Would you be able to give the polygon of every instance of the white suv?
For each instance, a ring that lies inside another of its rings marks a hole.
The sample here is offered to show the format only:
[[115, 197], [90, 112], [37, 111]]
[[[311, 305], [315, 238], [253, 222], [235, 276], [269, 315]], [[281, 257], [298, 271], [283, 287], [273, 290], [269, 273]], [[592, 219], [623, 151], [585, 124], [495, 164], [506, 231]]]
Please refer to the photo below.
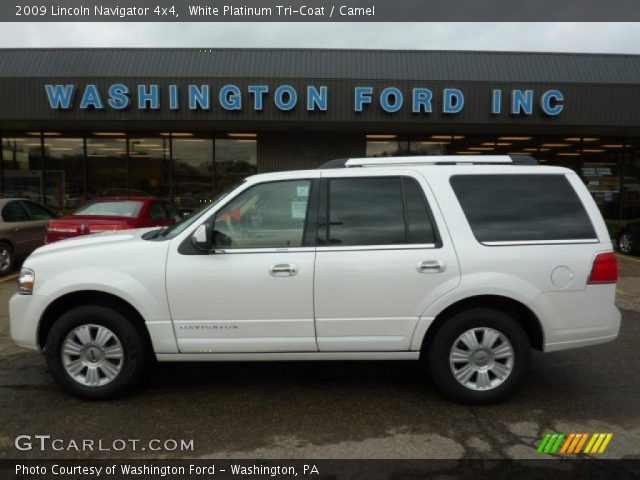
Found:
[[327, 168], [256, 175], [176, 225], [166, 228], [106, 233], [62, 241], [39, 248], [23, 264], [18, 292], [10, 301], [11, 335], [19, 345], [44, 351], [52, 374], [68, 391], [83, 397], [101, 399], [116, 397], [141, 381], [148, 360], [171, 361], [359, 360], [424, 360], [437, 387], [453, 400], [469, 403], [494, 403], [512, 394], [523, 380], [530, 363], [531, 349], [554, 351], [597, 344], [617, 338], [621, 315], [614, 305], [617, 265], [610, 238], [598, 208], [577, 174], [565, 168], [533, 165], [530, 157], [478, 156], [470, 157], [416, 157], [333, 161]]

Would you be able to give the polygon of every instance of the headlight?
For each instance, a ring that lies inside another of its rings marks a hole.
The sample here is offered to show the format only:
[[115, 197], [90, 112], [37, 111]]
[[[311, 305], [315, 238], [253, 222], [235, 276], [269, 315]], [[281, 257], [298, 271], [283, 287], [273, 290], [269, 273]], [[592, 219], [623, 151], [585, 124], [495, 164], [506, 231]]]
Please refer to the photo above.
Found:
[[33, 270], [26, 268], [22, 268], [20, 272], [18, 283], [19, 283], [19, 293], [25, 295], [32, 295], [35, 279], [35, 273]]

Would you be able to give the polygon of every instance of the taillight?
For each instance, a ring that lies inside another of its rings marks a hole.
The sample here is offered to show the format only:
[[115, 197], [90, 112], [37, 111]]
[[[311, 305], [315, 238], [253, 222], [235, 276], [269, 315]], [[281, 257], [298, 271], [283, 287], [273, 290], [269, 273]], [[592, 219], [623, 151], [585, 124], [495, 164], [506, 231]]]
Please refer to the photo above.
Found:
[[78, 225], [61, 222], [57, 222], [53, 221], [48, 227], [48, 232], [65, 233], [78, 233]]
[[88, 225], [88, 233], [95, 233], [107, 231], [124, 230], [130, 228], [125, 224], [98, 224], [94, 225]]
[[588, 283], [591, 284], [616, 283], [618, 279], [618, 264], [616, 256], [613, 252], [599, 253], [594, 260], [591, 270]]

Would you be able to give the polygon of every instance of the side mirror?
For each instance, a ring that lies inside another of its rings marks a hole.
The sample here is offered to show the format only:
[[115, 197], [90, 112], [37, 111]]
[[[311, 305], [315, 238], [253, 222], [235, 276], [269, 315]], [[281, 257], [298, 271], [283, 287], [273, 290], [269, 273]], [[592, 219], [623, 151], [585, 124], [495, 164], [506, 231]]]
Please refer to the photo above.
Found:
[[195, 231], [192, 236], [192, 241], [194, 246], [198, 249], [207, 252], [211, 252], [213, 245], [213, 240], [212, 229], [208, 222], [199, 226]]

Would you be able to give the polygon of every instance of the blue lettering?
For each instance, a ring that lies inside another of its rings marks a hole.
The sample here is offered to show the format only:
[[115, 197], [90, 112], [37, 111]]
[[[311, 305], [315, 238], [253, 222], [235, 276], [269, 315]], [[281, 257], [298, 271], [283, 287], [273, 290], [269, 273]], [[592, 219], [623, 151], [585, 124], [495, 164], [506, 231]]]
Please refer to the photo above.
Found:
[[370, 104], [372, 100], [371, 96], [373, 92], [373, 87], [355, 87], [355, 103], [354, 110], [357, 112], [363, 112], [363, 104]]
[[104, 107], [102, 99], [96, 85], [90, 84], [86, 86], [81, 102], [80, 107], [82, 109], [87, 109], [90, 107], [97, 109], [103, 109]]
[[258, 85], [254, 86], [249, 86], [248, 89], [249, 92], [254, 95], [254, 110], [259, 111], [263, 110], [263, 97], [269, 90], [268, 86], [264, 85]]
[[148, 108], [155, 109], [159, 109], [160, 107], [159, 88], [157, 84], [149, 85], [149, 90], [147, 91], [146, 85], [140, 84], [142, 85], [138, 85], [138, 109], [143, 110]]
[[196, 110], [199, 108], [205, 110], [209, 110], [210, 106], [210, 102], [209, 85], [202, 85], [199, 87], [196, 85], [188, 85], [189, 109], [192, 110]]
[[317, 108], [322, 111], [326, 111], [328, 107], [328, 90], [326, 86], [321, 86], [319, 90], [312, 86], [307, 86], [307, 111], [313, 111]]
[[[402, 107], [403, 103], [403, 97], [402, 93], [398, 88], [394, 87], [388, 87], [383, 90], [380, 95], [380, 100], [382, 109], [389, 113], [393, 113], [398, 111]], [[393, 103], [391, 102], [390, 97], [393, 97]]]
[[178, 110], [179, 106], [178, 95], [178, 90], [177, 85], [171, 84], [173, 85], [169, 85], [169, 105], [171, 110]]
[[549, 90], [544, 93], [541, 98], [541, 107], [544, 113], [548, 115], [553, 116], [557, 115], [563, 111], [564, 105], [563, 106], [564, 97], [562, 93], [558, 90]]
[[109, 87], [109, 96], [108, 105], [112, 108], [118, 110], [123, 110], [129, 107], [130, 100], [129, 95], [129, 90], [127, 86], [123, 84], [114, 84]]
[[464, 96], [461, 90], [457, 89], [444, 89], [443, 94], [443, 112], [449, 114], [454, 114], [459, 112], [463, 109], [464, 103]]
[[45, 85], [45, 88], [51, 108], [54, 109], [69, 109], [72, 105], [72, 100], [75, 89], [75, 85]]
[[433, 95], [431, 90], [426, 88], [413, 88], [413, 104], [412, 109], [413, 113], [422, 113], [420, 112], [431, 113], [432, 111], [432, 99]]
[[221, 88], [219, 95], [219, 102], [222, 107], [226, 110], [242, 110], [242, 102], [241, 91], [237, 86], [233, 85], [226, 85]]
[[526, 115], [531, 115], [533, 112], [533, 90], [513, 90], [511, 96], [512, 96], [511, 109], [511, 114], [516, 115], [523, 113]]
[[492, 95], [492, 108], [491, 113], [495, 115], [500, 114], [501, 112], [501, 105], [502, 91], [499, 89], [494, 89]]
[[[288, 85], [283, 85], [278, 87], [275, 91], [274, 98], [275, 104], [278, 109], [286, 111], [290, 110], [294, 108], [297, 102], [297, 92], [292, 86]], [[285, 102], [285, 94], [289, 98]]]

